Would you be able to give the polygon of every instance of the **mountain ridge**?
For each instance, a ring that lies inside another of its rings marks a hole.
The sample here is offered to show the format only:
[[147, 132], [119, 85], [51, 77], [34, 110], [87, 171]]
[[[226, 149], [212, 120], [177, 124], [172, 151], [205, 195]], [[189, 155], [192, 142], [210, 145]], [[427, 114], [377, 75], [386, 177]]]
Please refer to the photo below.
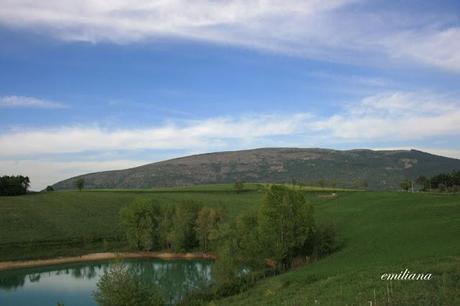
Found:
[[366, 182], [371, 189], [398, 189], [401, 181], [405, 179], [414, 179], [420, 175], [429, 176], [444, 172], [460, 169], [460, 160], [433, 154], [413, 149], [409, 150], [380, 150], [362, 149], [340, 150], [321, 148], [257, 148], [248, 150], [226, 151], [198, 154], [180, 157], [121, 170], [113, 170], [89, 173], [77, 176], [56, 183], [52, 186], [58, 190], [75, 188], [75, 180], [79, 178], [85, 178], [85, 188], [92, 189], [110, 189], [114, 188], [139, 189], [159, 187], [169, 187], [219, 183], [231, 183], [237, 181], [268, 183], [280, 183], [295, 182], [309, 185], [316, 184], [320, 180], [334, 182], [337, 187], [356, 187], [357, 182]]

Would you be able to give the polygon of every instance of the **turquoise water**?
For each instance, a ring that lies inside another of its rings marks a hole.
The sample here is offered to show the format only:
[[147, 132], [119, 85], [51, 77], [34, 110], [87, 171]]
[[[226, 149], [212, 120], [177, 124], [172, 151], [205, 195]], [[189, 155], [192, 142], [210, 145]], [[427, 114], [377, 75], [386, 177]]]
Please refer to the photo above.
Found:
[[[96, 288], [96, 284], [105, 271], [109, 269], [113, 262], [91, 262], [47, 267], [15, 270], [0, 272], [0, 306], [43, 306], [48, 305], [55, 306], [59, 301], [67, 306], [91, 306], [96, 305], [91, 294]], [[198, 260], [167, 260], [154, 260], [129, 260], [123, 261], [128, 265], [129, 269], [133, 269], [148, 281], [157, 285], [167, 300], [172, 304], [178, 301], [186, 294], [192, 290], [209, 285], [211, 278], [211, 262]]]

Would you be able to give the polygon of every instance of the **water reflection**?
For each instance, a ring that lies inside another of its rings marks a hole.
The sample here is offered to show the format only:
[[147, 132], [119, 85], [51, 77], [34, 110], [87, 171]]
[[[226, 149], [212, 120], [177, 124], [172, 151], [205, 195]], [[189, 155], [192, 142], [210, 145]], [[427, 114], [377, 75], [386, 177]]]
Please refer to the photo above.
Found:
[[[66, 305], [96, 305], [92, 299], [92, 293], [96, 288], [96, 283], [104, 273], [109, 270], [113, 262], [94, 262], [69, 265], [7, 271], [0, 272], [0, 305], [30, 306], [35, 305], [55, 305], [59, 300]], [[209, 285], [211, 280], [211, 263], [206, 261], [181, 261], [145, 260], [129, 260], [125, 262], [129, 268], [148, 282], [157, 285], [166, 300], [173, 304], [177, 302], [189, 292]]]

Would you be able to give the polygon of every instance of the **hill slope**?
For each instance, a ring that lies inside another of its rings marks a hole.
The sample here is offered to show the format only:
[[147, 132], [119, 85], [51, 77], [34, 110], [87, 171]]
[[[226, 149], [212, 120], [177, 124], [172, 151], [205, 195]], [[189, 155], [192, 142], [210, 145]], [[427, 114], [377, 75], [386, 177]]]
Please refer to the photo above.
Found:
[[353, 187], [353, 182], [357, 180], [366, 180], [372, 189], [398, 189], [401, 181], [406, 178], [413, 179], [420, 175], [428, 176], [460, 168], [460, 160], [435, 155], [415, 150], [376, 151], [370, 150], [349, 150], [345, 151], [324, 149], [272, 148], [202, 154], [173, 159], [124, 170], [110, 171], [87, 174], [72, 178], [54, 184], [55, 189], [74, 189], [76, 179], [82, 176], [85, 180], [85, 188], [144, 188], [181, 186], [201, 184], [230, 183], [240, 180], [248, 182], [268, 182], [279, 183], [295, 181], [299, 183], [311, 184], [323, 179], [336, 182], [338, 187]]

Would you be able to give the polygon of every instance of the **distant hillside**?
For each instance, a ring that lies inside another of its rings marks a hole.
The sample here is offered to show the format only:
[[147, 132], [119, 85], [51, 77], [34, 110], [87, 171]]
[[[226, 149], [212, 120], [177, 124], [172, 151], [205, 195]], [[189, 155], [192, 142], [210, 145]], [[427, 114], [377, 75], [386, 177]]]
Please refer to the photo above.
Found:
[[359, 149], [355, 150], [345, 150], [286, 148], [264, 148], [249, 150], [212, 153], [188, 156], [145, 165], [130, 169], [92, 173], [71, 178], [54, 184], [54, 189], [75, 189], [75, 180], [81, 177], [85, 178], [85, 188], [89, 189], [100, 188], [143, 188], [181, 186], [201, 184], [224, 183], [231, 183], [239, 180], [247, 182], [259, 182], [288, 183], [293, 181], [310, 185], [317, 184], [319, 180], [334, 181], [338, 187], [355, 187], [357, 181], [366, 181], [370, 189], [398, 189], [401, 181], [406, 178], [413, 179], [420, 175], [429, 176], [456, 169], [460, 169], [460, 160], [435, 155], [415, 150], [383, 150], [379, 151]]

